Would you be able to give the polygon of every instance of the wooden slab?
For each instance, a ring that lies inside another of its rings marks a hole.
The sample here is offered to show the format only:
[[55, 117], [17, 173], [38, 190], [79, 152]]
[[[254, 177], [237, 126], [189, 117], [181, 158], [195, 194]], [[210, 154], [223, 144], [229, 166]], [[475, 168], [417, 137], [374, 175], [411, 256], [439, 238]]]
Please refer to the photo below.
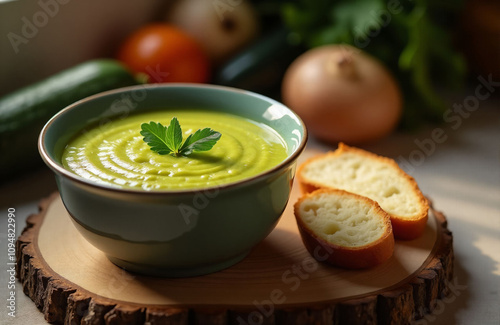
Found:
[[358, 271], [340, 269], [316, 262], [307, 252], [302, 244], [291, 208], [300, 194], [295, 186], [288, 206], [275, 230], [240, 263], [223, 271], [200, 277], [173, 279], [142, 276], [126, 272], [113, 264], [99, 251], [92, 246], [76, 231], [57, 193], [40, 203], [40, 213], [29, 217], [27, 227], [17, 241], [18, 276], [25, 292], [43, 312], [48, 322], [70, 324], [332, 324], [407, 324], [433, 310], [437, 299], [447, 294], [447, 285], [453, 274], [452, 237], [443, 214], [432, 209], [425, 233], [421, 238], [411, 241], [397, 241], [393, 257], [387, 262], [373, 269]]

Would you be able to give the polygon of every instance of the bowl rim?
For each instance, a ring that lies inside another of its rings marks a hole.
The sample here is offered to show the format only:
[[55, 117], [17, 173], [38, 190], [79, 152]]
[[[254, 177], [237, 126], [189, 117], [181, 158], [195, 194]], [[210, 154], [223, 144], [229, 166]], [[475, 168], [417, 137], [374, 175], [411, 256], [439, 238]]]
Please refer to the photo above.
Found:
[[[200, 192], [216, 190], [223, 190], [246, 185], [254, 182], [278, 171], [295, 161], [305, 148], [308, 138], [308, 132], [304, 122], [294, 111], [284, 104], [278, 101], [258, 93], [242, 89], [232, 87], [208, 84], [188, 83], [160, 83], [158, 84], [146, 84], [123, 87], [101, 92], [81, 99], [67, 106], [51, 117], [46, 123], [39, 134], [38, 141], [38, 151], [45, 164], [56, 173], [80, 184], [105, 191], [112, 191], [125, 194], [144, 195], [150, 196], [159, 195], [168, 195], [195, 194]], [[224, 184], [190, 189], [174, 190], [162, 189], [164, 190], [149, 190], [117, 187], [104, 183], [98, 183], [94, 181], [86, 179], [66, 169], [58, 162], [50, 157], [45, 146], [45, 136], [52, 124], [62, 115], [85, 102], [94, 100], [101, 97], [114, 94], [138, 89], [151, 88], [161, 88], [192, 88], [215, 89], [249, 95], [270, 103], [272, 105], [278, 105], [287, 109], [298, 121], [303, 130], [303, 136], [299, 144], [292, 153], [280, 163], [269, 169], [250, 177]]]

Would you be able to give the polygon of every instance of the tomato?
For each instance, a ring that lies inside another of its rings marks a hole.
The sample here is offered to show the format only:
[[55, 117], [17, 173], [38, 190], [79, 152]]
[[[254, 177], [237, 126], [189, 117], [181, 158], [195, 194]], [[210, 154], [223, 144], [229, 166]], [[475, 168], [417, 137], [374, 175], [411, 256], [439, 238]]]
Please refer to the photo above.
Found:
[[199, 44], [190, 36], [176, 27], [165, 24], [150, 24], [141, 28], [128, 37], [120, 48], [118, 55], [118, 59], [128, 66], [132, 71], [144, 73], [149, 76], [149, 82], [155, 83], [168, 82], [184, 82], [203, 83], [209, 81], [210, 69], [209, 59]]

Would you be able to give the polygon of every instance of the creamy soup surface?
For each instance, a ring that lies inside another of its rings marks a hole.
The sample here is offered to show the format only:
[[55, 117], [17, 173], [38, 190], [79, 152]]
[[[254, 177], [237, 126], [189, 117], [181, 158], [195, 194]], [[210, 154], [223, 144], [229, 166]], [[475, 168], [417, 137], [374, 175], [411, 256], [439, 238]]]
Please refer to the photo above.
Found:
[[[270, 169], [287, 158], [286, 144], [276, 131], [267, 126], [248, 119], [225, 113], [195, 110], [184, 110], [151, 112], [128, 116], [84, 131], [71, 140], [63, 151], [62, 162], [65, 168], [84, 178], [100, 183], [126, 188], [150, 190], [176, 190], [205, 188], [229, 183], [250, 177]], [[161, 155], [151, 150], [140, 133], [142, 123], [158, 122], [168, 127], [173, 116], [178, 118], [185, 139], [197, 130], [208, 127], [223, 134], [220, 139], [211, 150], [203, 152], [195, 152], [187, 156]]]

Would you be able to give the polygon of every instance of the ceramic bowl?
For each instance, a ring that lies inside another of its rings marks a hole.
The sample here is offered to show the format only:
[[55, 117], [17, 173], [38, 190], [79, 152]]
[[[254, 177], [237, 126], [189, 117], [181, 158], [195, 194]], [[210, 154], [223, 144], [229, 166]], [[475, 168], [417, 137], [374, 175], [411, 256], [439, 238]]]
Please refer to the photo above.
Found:
[[[143, 274], [174, 277], [195, 276], [214, 272], [228, 267], [240, 261], [261, 241], [271, 232], [277, 223], [288, 201], [295, 172], [297, 158], [304, 149], [307, 137], [306, 128], [298, 116], [281, 103], [255, 93], [231, 88], [207, 85], [169, 84], [165, 85], [146, 85], [123, 88], [98, 94], [77, 102], [59, 112], [44, 127], [39, 138], [39, 150], [44, 162], [54, 171], [62, 200], [76, 228], [91, 244], [106, 254], [113, 263], [127, 270]], [[194, 190], [162, 190], [154, 191], [122, 189], [101, 184], [80, 177], [64, 168], [61, 163], [62, 150], [71, 138], [86, 127], [142, 111], [177, 109], [182, 107], [227, 112], [266, 124], [279, 133], [287, 144], [287, 157], [280, 164], [265, 172], [243, 180], [220, 186]]]

